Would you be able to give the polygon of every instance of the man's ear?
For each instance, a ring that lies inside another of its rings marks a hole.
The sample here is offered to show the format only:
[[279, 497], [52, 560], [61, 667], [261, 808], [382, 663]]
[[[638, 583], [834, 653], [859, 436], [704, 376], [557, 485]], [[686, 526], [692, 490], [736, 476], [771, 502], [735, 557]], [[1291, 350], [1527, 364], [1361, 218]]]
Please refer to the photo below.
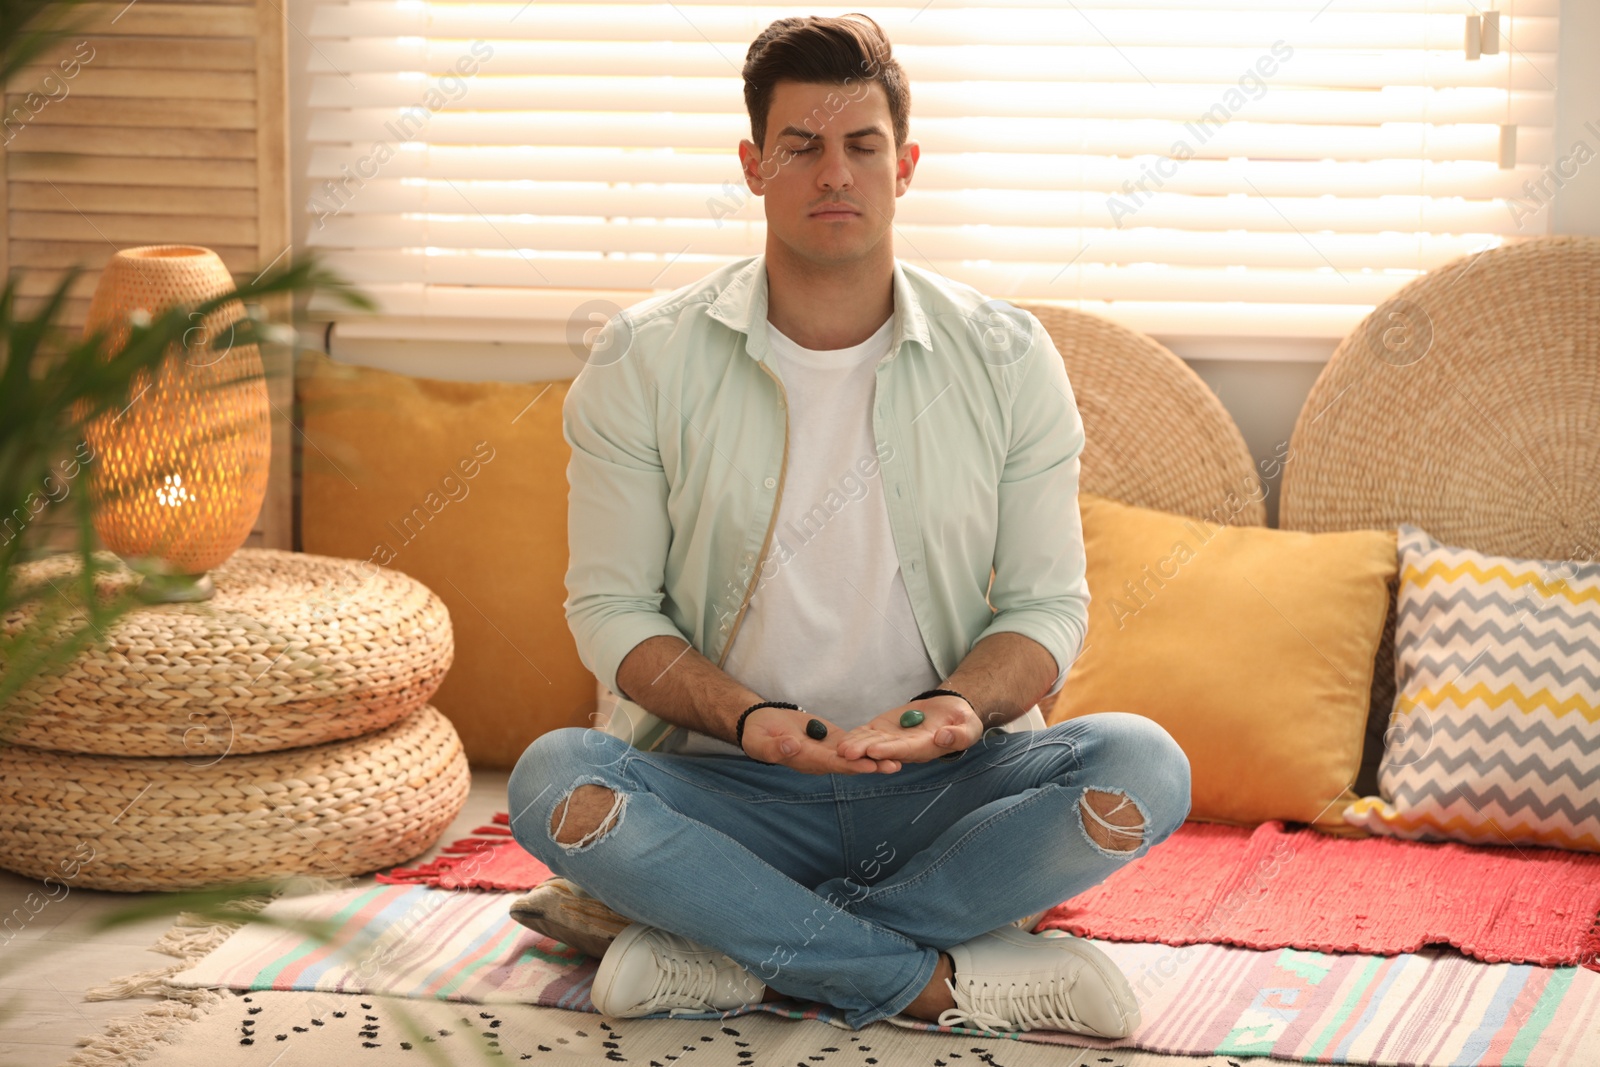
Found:
[[917, 164], [920, 158], [920, 143], [909, 139], [902, 147], [897, 159], [896, 190], [896, 197], [903, 195], [910, 184]]
[[751, 192], [758, 196], [764, 193], [765, 175], [761, 154], [754, 142], [748, 139], [742, 139], [739, 144], [741, 171]]

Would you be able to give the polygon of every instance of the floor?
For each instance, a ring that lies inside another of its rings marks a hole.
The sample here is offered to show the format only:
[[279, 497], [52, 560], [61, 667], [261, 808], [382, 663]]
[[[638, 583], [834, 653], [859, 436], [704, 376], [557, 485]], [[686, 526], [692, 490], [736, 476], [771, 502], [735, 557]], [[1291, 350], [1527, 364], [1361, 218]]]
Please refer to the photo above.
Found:
[[[85, 1002], [82, 992], [117, 977], [176, 962], [173, 957], [147, 950], [174, 922], [170, 914], [91, 935], [89, 926], [99, 916], [151, 898], [157, 894], [111, 892], [74, 888], [58, 900], [50, 900], [18, 929], [18, 924], [33, 911], [26, 903], [29, 893], [37, 893], [32, 907], [48, 897], [41, 882], [0, 870], [0, 918], [16, 916], [0, 933], [0, 1063], [10, 1067], [56, 1067], [78, 1050], [75, 1041], [80, 1036], [98, 1033], [114, 1018], [135, 1014], [154, 1001], [147, 998]], [[506, 808], [507, 771], [474, 769], [469, 802], [435, 847], [407, 866], [435, 857], [445, 844], [467, 835]]]
[[[100, 916], [159, 895], [76, 889], [39, 909], [19, 930], [16, 923], [31, 910], [23, 905], [30, 892], [44, 898], [42, 883], [0, 870], [0, 922], [13, 913], [19, 917], [0, 930], [0, 1064], [4, 1067], [57, 1067], [78, 1051], [77, 1037], [99, 1033], [115, 1018], [137, 1014], [155, 1001], [147, 998], [92, 1002], [83, 1000], [83, 991], [138, 971], [174, 964], [175, 958], [147, 950], [172, 926], [173, 913], [96, 934], [90, 932], [91, 923]], [[474, 769], [471, 793], [462, 812], [431, 850], [405, 864], [411, 867], [434, 857], [450, 842], [466, 836], [505, 808], [508, 771]], [[1244, 1062], [1220, 1057], [1166, 1057], [1117, 1049], [1115, 1063], [1135, 1067], [1217, 1067]], [[1110, 1062], [1088, 1054], [1093, 1050], [1055, 1049], [1062, 1067]], [[1261, 1060], [1261, 1067], [1293, 1067], [1285, 1061]], [[159, 1057], [144, 1062], [156, 1067]]]

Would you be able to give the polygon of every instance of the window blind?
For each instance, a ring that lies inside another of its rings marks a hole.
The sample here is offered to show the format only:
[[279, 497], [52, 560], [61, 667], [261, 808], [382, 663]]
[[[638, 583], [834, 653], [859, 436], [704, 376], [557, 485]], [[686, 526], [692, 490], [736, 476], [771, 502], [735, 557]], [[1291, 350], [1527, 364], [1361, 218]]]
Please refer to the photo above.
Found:
[[[906, 2], [855, 6], [882, 25], [911, 84], [910, 135], [923, 149], [910, 189], [895, 203], [895, 255], [998, 298], [1076, 306], [1155, 334], [1339, 337], [1413, 276], [1475, 251], [1545, 232], [1548, 213], [1536, 210], [1552, 176], [1558, 0], [1480, 0], [1017, 0], [989, 5]], [[739, 75], [750, 40], [789, 9], [728, 2], [551, 4], [412, 0], [318, 2], [311, 24], [310, 243], [382, 303], [375, 315], [313, 301], [314, 316], [339, 319], [341, 336], [565, 343], [575, 310], [596, 299], [625, 307], [765, 249], [763, 203], [743, 185], [735, 145], [750, 134]]]

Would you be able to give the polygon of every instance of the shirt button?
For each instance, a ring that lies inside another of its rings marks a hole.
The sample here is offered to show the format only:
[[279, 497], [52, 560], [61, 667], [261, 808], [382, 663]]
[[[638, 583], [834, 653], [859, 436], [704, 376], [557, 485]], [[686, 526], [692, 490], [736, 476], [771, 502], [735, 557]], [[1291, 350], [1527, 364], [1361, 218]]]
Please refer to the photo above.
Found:
[[769, 489], [775, 488], [776, 480], [771, 477], [767, 477], [764, 482], [764, 486]]

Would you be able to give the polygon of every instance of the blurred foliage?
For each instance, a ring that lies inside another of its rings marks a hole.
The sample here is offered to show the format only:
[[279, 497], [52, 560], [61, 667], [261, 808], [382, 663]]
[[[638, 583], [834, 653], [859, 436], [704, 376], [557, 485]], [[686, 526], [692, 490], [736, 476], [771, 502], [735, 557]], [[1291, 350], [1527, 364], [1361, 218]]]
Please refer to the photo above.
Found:
[[[112, 349], [111, 330], [71, 331], [59, 323], [69, 292], [86, 268], [70, 267], [35, 314], [18, 311], [19, 278], [14, 270], [0, 291], [0, 620], [0, 679], [0, 743], [20, 720], [17, 694], [42, 673], [65, 666], [123, 614], [143, 603], [132, 590], [112, 596], [96, 593], [96, 578], [115, 568], [114, 558], [98, 550], [93, 523], [95, 458], [82, 459], [86, 426], [99, 416], [124, 411], [167, 360], [195, 350], [188, 337], [215, 312], [238, 301], [247, 315], [205, 343], [206, 352], [236, 345], [293, 343], [293, 329], [267, 322], [259, 311], [261, 299], [316, 289], [329, 292], [348, 306], [373, 311], [377, 304], [308, 253], [300, 262], [268, 271], [220, 296], [131, 318], [127, 339]], [[92, 32], [92, 22], [104, 16], [104, 5], [86, 6], [83, 0], [0, 0], [0, 87], [26, 93], [28, 86], [10, 82], [68, 34]], [[294, 879], [142, 895], [126, 907], [102, 916], [88, 934], [152, 917], [187, 912], [206, 921], [253, 922], [290, 929], [328, 944], [335, 927], [325, 922], [283, 920], [228, 907], [240, 897], [278, 896]], [[52, 553], [40, 535], [47, 514], [68, 511], [79, 568], [64, 582], [21, 580], [16, 565]], [[27, 965], [30, 949], [46, 951], [63, 943], [29, 939], [19, 946], [13, 933], [10, 952], [0, 958], [0, 969]], [[435, 1062], [445, 1062], [442, 1049], [420, 1041], [423, 1030], [402, 1010], [401, 1022]], [[30, 903], [0, 903], [0, 918], [23, 917], [22, 928], [35, 912]], [[267, 372], [251, 372], [219, 384], [234, 388]], [[77, 485], [56, 497], [51, 485], [63, 485], [58, 469]], [[340, 954], [360, 954], [364, 930]], [[26, 894], [53, 901], [61, 898], [47, 892]], [[483, 1045], [485, 1059], [502, 1054]], [[0, 1018], [16, 1009], [0, 1004]]]

